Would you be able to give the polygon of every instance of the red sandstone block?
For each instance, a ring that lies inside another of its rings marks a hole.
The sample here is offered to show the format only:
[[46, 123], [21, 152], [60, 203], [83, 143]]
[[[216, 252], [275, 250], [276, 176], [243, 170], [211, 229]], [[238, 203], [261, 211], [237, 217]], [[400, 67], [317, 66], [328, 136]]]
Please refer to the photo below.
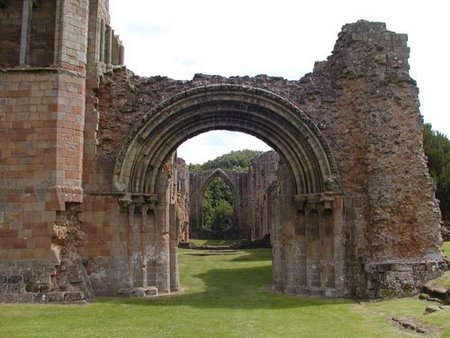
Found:
[[32, 231], [33, 237], [45, 237], [50, 235], [49, 224], [46, 222], [27, 222], [23, 224], [24, 229], [31, 229]]
[[108, 249], [103, 249], [101, 250], [100, 251], [100, 256], [110, 257], [111, 255], [111, 251]]
[[28, 97], [30, 95], [30, 91], [28, 90], [12, 90], [7, 93], [7, 97], [11, 98]]
[[25, 239], [15, 238], [6, 239], [0, 238], [0, 248], [3, 249], [26, 249], [27, 247], [27, 242]]
[[28, 134], [23, 133], [19, 133], [15, 132], [10, 135], [10, 141], [13, 142], [22, 142], [26, 141], [27, 135]]
[[0, 238], [16, 238], [18, 235], [18, 231], [16, 230], [4, 229], [0, 229]]
[[26, 193], [35, 193], [35, 187], [31, 185], [27, 185], [29, 186], [25, 186], [24, 191]]
[[92, 222], [90, 226], [82, 227], [82, 231], [89, 237], [93, 238], [97, 236], [99, 233], [98, 229], [92, 225]]
[[13, 194], [8, 194], [7, 197], [7, 203], [20, 203], [21, 199], [21, 194], [15, 193]]
[[16, 129], [15, 133], [17, 130], [17, 129], [21, 129], [24, 128], [24, 122], [22, 121], [13, 121], [12, 126], [15, 130]]
[[34, 203], [38, 202], [37, 196], [34, 194], [24, 194], [22, 197], [22, 203]]
[[52, 241], [51, 237], [36, 237], [32, 239], [33, 243], [33, 248], [42, 248], [47, 249], [51, 247]]
[[33, 259], [34, 257], [33, 253], [33, 249], [23, 249], [19, 251], [20, 259]]
[[80, 180], [82, 175], [80, 171], [66, 171], [66, 178], [73, 179], [75, 179]]
[[62, 210], [61, 207], [62, 207], [60, 202], [55, 201], [48, 201], [50, 202], [46, 202], [45, 206], [45, 210], [51, 211], [55, 210], [56, 211]]

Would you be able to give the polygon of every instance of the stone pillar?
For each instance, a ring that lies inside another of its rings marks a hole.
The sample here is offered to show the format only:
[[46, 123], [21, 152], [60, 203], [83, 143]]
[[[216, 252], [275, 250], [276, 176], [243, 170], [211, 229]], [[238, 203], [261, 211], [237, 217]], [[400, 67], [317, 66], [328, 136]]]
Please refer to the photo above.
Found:
[[136, 256], [136, 251], [134, 243], [135, 243], [134, 239], [135, 235], [135, 204], [131, 203], [128, 207], [128, 232], [127, 230], [128, 243], [127, 247], [129, 252], [127, 252], [129, 260], [128, 267], [129, 267], [128, 274], [128, 285], [131, 290], [135, 285], [135, 273], [137, 264], [135, 254]]
[[307, 283], [307, 264], [306, 260], [307, 254], [307, 247], [308, 243], [306, 235], [306, 219], [305, 210], [298, 210], [295, 228], [296, 251], [294, 260], [297, 267], [297, 275], [298, 291], [303, 293]]
[[141, 252], [140, 254], [141, 258], [142, 280], [142, 287], [146, 288], [148, 285], [148, 263], [147, 248], [148, 244], [149, 226], [148, 219], [147, 214], [148, 216], [149, 205], [146, 204], [142, 206], [142, 213], [141, 236], [141, 248], [140, 246]]
[[279, 193], [279, 185], [275, 184], [270, 191], [268, 209], [269, 227], [271, 235], [272, 253], [272, 288], [277, 291], [282, 291], [284, 288], [283, 247], [282, 242], [282, 230], [281, 217]]
[[311, 289], [320, 287], [320, 243], [319, 214], [317, 208], [308, 208], [306, 215], [306, 240], [308, 244], [307, 249], [307, 287]]
[[169, 244], [170, 258], [170, 292], [177, 292], [179, 289], [179, 274], [177, 258], [177, 249], [179, 234], [178, 228], [176, 220], [176, 204], [170, 204], [170, 222], [169, 226], [170, 230], [169, 232], [170, 240]]
[[23, 0], [22, 15], [21, 38], [20, 43], [20, 47], [19, 64], [24, 65], [28, 64], [29, 51], [30, 43], [30, 31], [32, 12], [33, 4], [33, 0]]
[[106, 25], [105, 40], [105, 62], [107, 71], [112, 69], [112, 44], [113, 32], [112, 28], [108, 25]]
[[156, 253], [155, 269], [156, 279], [156, 285], [159, 293], [170, 293], [170, 249], [169, 226], [169, 204], [166, 202], [160, 202], [157, 207], [157, 216], [155, 245]]
[[333, 211], [332, 215], [333, 219], [333, 234], [334, 256], [334, 287], [338, 296], [343, 296], [345, 292], [345, 273], [344, 269], [345, 261], [344, 232], [343, 231], [344, 227], [343, 196], [338, 194], [333, 196], [334, 198], [332, 204]]

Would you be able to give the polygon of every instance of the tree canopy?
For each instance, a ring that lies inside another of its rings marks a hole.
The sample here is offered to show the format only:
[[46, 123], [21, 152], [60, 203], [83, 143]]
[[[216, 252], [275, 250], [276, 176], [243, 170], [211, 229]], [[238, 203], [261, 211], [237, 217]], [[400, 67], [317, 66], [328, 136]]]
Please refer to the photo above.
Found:
[[433, 130], [431, 124], [424, 124], [424, 149], [425, 153], [428, 158], [428, 166], [431, 176], [435, 179], [437, 188], [436, 189], [436, 197], [439, 199], [441, 212], [445, 221], [450, 221], [450, 140], [442, 133]]
[[232, 151], [228, 153], [206, 162], [203, 164], [191, 164], [189, 167], [190, 172], [197, 172], [205, 170], [214, 169], [218, 168], [232, 170], [238, 172], [247, 172], [250, 166], [252, 160], [258, 157], [263, 153], [262, 151], [250, 150], [247, 149], [245, 150]]
[[[233, 223], [233, 194], [230, 187], [220, 178], [216, 178], [209, 183], [205, 191], [203, 203], [203, 228], [208, 230], [221, 231], [229, 231], [238, 225]], [[223, 169], [232, 170], [238, 172], [248, 172], [252, 160], [260, 156], [263, 152], [252, 150], [241, 150], [239, 151], [233, 151], [202, 164], [191, 164], [189, 167], [190, 172], [196, 172], [213, 169]]]

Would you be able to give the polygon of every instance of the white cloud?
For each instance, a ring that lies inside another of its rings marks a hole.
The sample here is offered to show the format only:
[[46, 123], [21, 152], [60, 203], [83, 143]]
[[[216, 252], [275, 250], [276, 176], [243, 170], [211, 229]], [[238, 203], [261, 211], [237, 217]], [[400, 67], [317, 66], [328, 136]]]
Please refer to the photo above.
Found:
[[178, 79], [191, 79], [195, 73], [217, 74], [225, 76], [265, 74], [293, 79], [298, 79], [306, 73], [312, 71], [315, 61], [325, 60], [331, 51], [342, 25], [362, 19], [386, 22], [388, 29], [400, 33], [407, 33], [409, 38], [411, 75], [418, 83], [420, 90], [421, 111], [426, 122], [431, 122], [434, 128], [450, 136], [450, 63], [448, 59], [450, 52], [450, 0], [421, 1], [399, 0], [379, 0], [375, 1], [345, 0], [340, 1], [330, 0], [301, 1], [295, 0], [230, 0], [226, 1], [186, 0], [110, 0], [112, 23], [116, 33], [120, 35], [125, 45], [125, 62], [130, 69], [143, 76], [163, 75]]
[[242, 133], [227, 131], [211, 131], [199, 135], [183, 143], [178, 149], [178, 156], [184, 159], [188, 163], [203, 163], [234, 150], [241, 150], [248, 149], [266, 151], [268, 151], [272, 149], [264, 142], [252, 136]]

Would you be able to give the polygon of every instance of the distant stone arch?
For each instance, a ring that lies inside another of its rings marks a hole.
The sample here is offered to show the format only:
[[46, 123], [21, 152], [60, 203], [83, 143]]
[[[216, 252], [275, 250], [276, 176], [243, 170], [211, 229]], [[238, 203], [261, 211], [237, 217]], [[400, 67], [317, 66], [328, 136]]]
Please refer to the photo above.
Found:
[[245, 237], [247, 229], [246, 230], [245, 209], [245, 198], [247, 194], [247, 174], [224, 169], [212, 169], [190, 174], [190, 219], [189, 223], [190, 225], [191, 237], [197, 235], [200, 227], [202, 226], [204, 218], [203, 213], [203, 204], [205, 191], [209, 183], [216, 178], [222, 178], [231, 189], [233, 193], [233, 225], [240, 226], [238, 237]]

